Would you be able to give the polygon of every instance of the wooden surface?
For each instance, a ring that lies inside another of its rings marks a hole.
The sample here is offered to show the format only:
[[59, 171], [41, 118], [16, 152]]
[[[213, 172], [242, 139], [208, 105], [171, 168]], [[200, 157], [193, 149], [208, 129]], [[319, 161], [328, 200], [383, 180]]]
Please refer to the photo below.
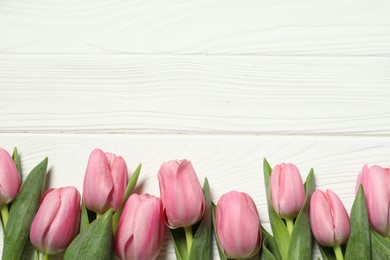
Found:
[[[283, 162], [296, 162], [304, 178], [312, 166], [315, 170], [317, 188], [335, 190], [349, 211], [353, 201], [356, 176], [364, 163], [390, 166], [390, 15], [390, 1], [362, 0], [351, 1], [319, 0], [270, 1], [266, 0], [232, 1], [212, 0], [190, 1], [168, 0], [145, 1], [117, 0], [84, 1], [48, 0], [2, 0], [0, 4], [0, 146], [10, 151], [17, 145], [22, 157], [24, 175], [45, 156], [49, 157], [49, 187], [73, 185], [81, 190], [83, 177], [90, 151], [96, 147], [121, 155], [126, 159], [130, 172], [142, 161], [139, 192], [159, 195], [157, 171], [162, 161], [185, 157], [192, 161], [200, 179], [209, 178], [214, 203], [223, 194], [231, 190], [247, 191], [257, 204], [262, 224], [269, 229], [261, 162], [265, 156], [272, 165]], [[159, 259], [176, 259], [168, 235]]]

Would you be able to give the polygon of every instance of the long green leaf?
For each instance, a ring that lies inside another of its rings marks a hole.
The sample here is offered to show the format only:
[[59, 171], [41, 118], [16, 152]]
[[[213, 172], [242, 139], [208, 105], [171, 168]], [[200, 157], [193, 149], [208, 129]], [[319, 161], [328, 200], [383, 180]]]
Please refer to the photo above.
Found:
[[201, 222], [195, 234], [190, 253], [189, 258], [191, 260], [200, 260], [198, 259], [207, 260], [212, 260], [212, 231], [211, 206], [211, 197], [209, 183], [206, 177], [204, 181], [203, 189], [205, 200], [205, 212]]
[[132, 194], [136, 186], [140, 173], [142, 165], [141, 162], [131, 176], [126, 188], [125, 193], [120, 206], [113, 215], [113, 229], [114, 235], [116, 235], [117, 229], [122, 212], [126, 202], [131, 194]]
[[390, 241], [383, 237], [375, 231], [376, 230], [371, 229], [371, 243], [372, 259], [379, 260], [389, 260], [390, 258]]
[[64, 260], [73, 260], [77, 259], [90, 260], [108, 260], [114, 258], [113, 244], [112, 225], [112, 208], [99, 218], [94, 221], [82, 232], [74, 239], [67, 249], [64, 256]]
[[179, 228], [175, 229], [170, 229], [173, 242], [175, 250], [177, 260], [186, 260], [188, 255], [186, 240], [184, 230], [183, 228]]
[[273, 236], [267, 232], [263, 227], [262, 229], [262, 239], [263, 237], [262, 247], [260, 255], [260, 259], [263, 260], [281, 260], [282, 258], [281, 256], [275, 240]]
[[48, 160], [46, 157], [42, 162], [37, 165], [29, 174], [23, 183], [19, 194], [12, 205], [9, 214], [9, 220], [6, 229], [4, 241], [4, 245], [2, 259], [5, 260], [15, 260], [22, 259], [23, 253], [29, 239], [29, 232], [34, 217], [38, 209], [45, 184]]
[[88, 226], [89, 225], [89, 221], [88, 212], [86, 207], [83, 201], [81, 205], [81, 209], [80, 226], [80, 233], [84, 231]]
[[270, 194], [270, 178], [272, 171], [271, 167], [264, 157], [263, 165], [264, 177], [266, 192], [269, 217], [273, 234], [283, 260], [286, 260], [288, 255], [288, 249], [290, 242], [290, 237], [286, 227], [283, 221], [278, 214], [274, 209], [272, 205]]
[[311, 169], [306, 180], [305, 185], [305, 200], [303, 205], [296, 219], [294, 224], [294, 228], [290, 239], [290, 243], [288, 253], [288, 258], [286, 258], [290, 260], [299, 259], [310, 259], [312, 255], [312, 236], [310, 226], [310, 215], [309, 211], [310, 205], [310, 199], [312, 194], [314, 190], [314, 173], [313, 169]]
[[216, 205], [213, 202], [211, 206], [212, 212], [212, 217], [213, 227], [213, 231], [214, 233], [217, 246], [219, 255], [220, 256], [220, 260], [227, 260], [227, 257], [224, 252], [221, 246], [220, 245], [217, 235], [216, 227], [215, 216]]
[[19, 174], [22, 179], [22, 173], [20, 157], [16, 146], [13, 151], [12, 158], [15, 164]]
[[371, 251], [370, 244], [371, 246], [370, 237], [370, 229], [368, 220], [366, 204], [365, 200], [363, 187], [360, 184], [359, 190], [355, 198], [351, 211], [351, 217], [350, 215], [351, 223], [351, 233], [347, 245], [345, 255], [345, 260], [371, 260]]

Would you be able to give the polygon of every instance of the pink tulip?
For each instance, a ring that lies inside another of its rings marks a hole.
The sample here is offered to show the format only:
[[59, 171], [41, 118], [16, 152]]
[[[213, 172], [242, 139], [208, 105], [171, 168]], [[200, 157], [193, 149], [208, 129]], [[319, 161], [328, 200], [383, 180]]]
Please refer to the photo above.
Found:
[[217, 235], [219, 243], [228, 258], [239, 259], [249, 258], [254, 255], [259, 251], [262, 239], [260, 221], [256, 206], [253, 200], [248, 194], [241, 192], [231, 191], [220, 198], [217, 205], [215, 218]]
[[343, 244], [348, 240], [350, 233], [350, 221], [346, 210], [343, 204], [337, 195], [329, 189], [326, 193], [320, 190], [316, 190], [311, 196], [310, 205], [310, 221], [312, 232], [315, 238], [320, 245], [333, 247]]
[[200, 184], [196, 174], [190, 161], [186, 160], [178, 160], [174, 161], [169, 161], [162, 164], [158, 174], [160, 194], [164, 209], [164, 219], [167, 226], [171, 228], [186, 227], [190, 226], [199, 221], [203, 216], [205, 209], [205, 200], [201, 185]]
[[116, 240], [116, 253], [121, 260], [134, 260], [151, 260], [156, 258], [163, 244], [164, 240], [165, 226], [162, 215], [163, 211], [160, 199], [147, 194], [145, 195], [132, 194], [129, 198], [126, 203], [118, 225], [118, 230]]
[[9, 153], [5, 149], [0, 148], [0, 205], [8, 204], [10, 202], [14, 200], [18, 193], [20, 188], [21, 182], [21, 178], [15, 165]]
[[369, 167], [365, 164], [362, 171], [358, 176], [356, 187], [356, 191], [357, 193], [360, 184], [362, 184], [364, 191], [368, 213], [369, 221], [373, 229], [383, 236], [388, 237], [390, 236], [390, 169], [381, 167], [376, 165]]
[[94, 149], [90, 155], [87, 168], [84, 179], [83, 190], [83, 199], [87, 208], [97, 213], [102, 214], [111, 208], [115, 211], [120, 206], [125, 192], [128, 180], [128, 172], [126, 164], [123, 158], [110, 153], [105, 153], [99, 149]]
[[303, 184], [300, 173], [297, 167], [293, 164], [282, 164], [280, 165], [276, 165], [273, 170], [270, 179], [270, 187], [271, 199], [273, 206], [276, 211], [281, 217], [286, 218], [292, 219], [296, 217], [303, 205], [305, 198], [305, 192]]
[[80, 195], [75, 187], [71, 186], [57, 189], [51, 189], [45, 193], [40, 206], [31, 226], [30, 235], [31, 243], [40, 251], [48, 255], [56, 254], [66, 249], [77, 234], [79, 229], [80, 213]]

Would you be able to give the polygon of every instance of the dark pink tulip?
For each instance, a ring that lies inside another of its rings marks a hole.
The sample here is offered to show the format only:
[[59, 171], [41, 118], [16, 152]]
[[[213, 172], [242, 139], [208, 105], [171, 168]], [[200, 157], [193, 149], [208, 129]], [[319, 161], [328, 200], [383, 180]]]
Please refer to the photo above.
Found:
[[191, 162], [187, 160], [165, 161], [161, 166], [158, 175], [160, 194], [164, 209], [164, 219], [167, 226], [171, 228], [186, 227], [190, 226], [197, 222], [203, 217], [205, 209], [205, 200], [203, 191]]
[[128, 180], [128, 172], [126, 164], [123, 158], [110, 153], [105, 153], [99, 149], [94, 149], [91, 154], [89, 159], [87, 168], [84, 179], [83, 188], [83, 199], [87, 208], [97, 213], [102, 214], [106, 211], [111, 208], [115, 211], [120, 205], [125, 192]]
[[79, 229], [80, 213], [80, 195], [76, 188], [71, 186], [57, 189], [50, 189], [44, 196], [40, 206], [31, 226], [30, 235], [31, 243], [40, 251], [48, 255], [56, 254], [65, 250], [77, 234]]
[[20, 188], [21, 183], [21, 179], [17, 169], [9, 153], [5, 149], [0, 148], [0, 205], [8, 204], [10, 202], [14, 200], [18, 193]]
[[336, 194], [330, 190], [327, 190], [326, 193], [320, 190], [316, 190], [311, 196], [310, 205], [310, 221], [312, 232], [315, 238], [320, 245], [334, 247], [343, 244], [348, 240], [350, 233], [350, 221], [346, 210], [343, 204]]
[[152, 260], [156, 258], [163, 244], [164, 240], [165, 226], [162, 215], [163, 211], [160, 199], [147, 194], [145, 195], [132, 194], [129, 198], [126, 203], [118, 225], [118, 230], [116, 240], [116, 252], [118, 257], [122, 260]]
[[360, 184], [362, 184], [364, 191], [367, 206], [369, 221], [373, 229], [383, 236], [388, 237], [390, 236], [390, 169], [381, 167], [376, 165], [369, 167], [365, 164], [362, 171], [358, 176], [356, 187], [356, 193], [358, 189]]
[[299, 212], [303, 205], [305, 198], [305, 192], [303, 184], [300, 173], [297, 167], [293, 164], [284, 164], [276, 165], [272, 171], [270, 179], [270, 186], [271, 200], [274, 208], [279, 215], [284, 218], [295, 218]]
[[243, 259], [251, 257], [259, 251], [261, 243], [261, 229], [259, 217], [255, 203], [249, 195], [243, 192], [232, 191], [220, 197], [216, 209], [216, 228], [218, 240], [227, 257], [235, 259]]

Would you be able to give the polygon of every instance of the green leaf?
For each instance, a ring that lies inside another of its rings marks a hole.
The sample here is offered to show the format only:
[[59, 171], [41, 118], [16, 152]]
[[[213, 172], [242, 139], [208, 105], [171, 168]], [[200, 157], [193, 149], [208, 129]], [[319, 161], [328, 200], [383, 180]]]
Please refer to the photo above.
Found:
[[283, 221], [278, 214], [274, 209], [272, 205], [270, 194], [270, 178], [272, 171], [272, 169], [266, 159], [264, 158], [263, 166], [264, 174], [265, 186], [266, 190], [267, 202], [269, 217], [274, 237], [279, 249], [280, 254], [283, 260], [286, 260], [288, 255], [288, 249], [290, 242], [290, 237], [286, 226]]
[[281, 256], [275, 240], [273, 236], [267, 232], [263, 227], [262, 230], [262, 235], [263, 239], [261, 252], [260, 257], [261, 260], [281, 260], [282, 258]]
[[20, 157], [16, 146], [13, 151], [12, 158], [15, 164], [19, 174], [22, 179], [22, 175], [21, 164]]
[[214, 227], [213, 229], [217, 245], [218, 251], [220, 258], [220, 260], [227, 260], [227, 257], [224, 252], [221, 246], [220, 245], [217, 235], [216, 229], [215, 214], [216, 206], [213, 202], [211, 206], [212, 213], [212, 217], [213, 227]]
[[195, 233], [189, 257], [190, 260], [197, 260], [201, 259], [204, 260], [208, 260], [212, 259], [212, 234], [211, 203], [211, 197], [209, 184], [207, 178], [205, 178], [203, 187], [203, 191], [205, 199], [205, 212], [203, 217], [198, 228]]
[[187, 247], [185, 235], [184, 230], [183, 228], [179, 228], [175, 229], [170, 229], [173, 242], [175, 250], [177, 260], [183, 260], [187, 259], [187, 255], [188, 255], [187, 251]]
[[95, 260], [99, 260], [114, 259], [113, 243], [112, 226], [112, 208], [99, 218], [94, 221], [82, 232], [74, 239], [67, 249], [64, 256], [64, 260], [84, 259], [87, 260], [91, 259]]
[[310, 205], [310, 199], [312, 194], [314, 190], [314, 173], [313, 169], [311, 169], [306, 180], [305, 185], [305, 200], [303, 205], [295, 221], [293, 231], [291, 235], [289, 248], [288, 251], [288, 259], [311, 259], [312, 253], [312, 237], [310, 225], [310, 215], [309, 211]]
[[2, 259], [5, 260], [15, 260], [22, 259], [23, 253], [29, 239], [29, 233], [32, 222], [38, 209], [45, 184], [46, 175], [48, 160], [46, 157], [42, 162], [37, 165], [29, 174], [21, 186], [20, 193], [12, 204], [9, 214], [9, 220], [6, 229], [4, 240], [4, 245]]
[[385, 238], [376, 232], [375, 230], [371, 229], [371, 243], [372, 259], [379, 260], [386, 260], [390, 259], [390, 241]]
[[89, 225], [89, 221], [88, 212], [86, 207], [83, 201], [81, 205], [81, 209], [80, 226], [80, 233], [84, 231], [88, 226]]
[[333, 248], [329, 247], [324, 247], [320, 245], [318, 245], [320, 250], [320, 252], [323, 258], [323, 260], [336, 260], [336, 256], [335, 256]]
[[370, 229], [368, 220], [366, 204], [364, 194], [363, 188], [360, 184], [359, 190], [355, 198], [351, 211], [350, 222], [351, 220], [351, 231], [349, 239], [347, 245], [345, 255], [345, 260], [367, 260], [371, 259], [370, 240]]
[[113, 216], [113, 227], [114, 235], [116, 235], [117, 229], [122, 212], [126, 202], [131, 194], [132, 194], [136, 186], [140, 173], [142, 165], [141, 162], [131, 176], [126, 188], [125, 193], [120, 206], [116, 211]]

